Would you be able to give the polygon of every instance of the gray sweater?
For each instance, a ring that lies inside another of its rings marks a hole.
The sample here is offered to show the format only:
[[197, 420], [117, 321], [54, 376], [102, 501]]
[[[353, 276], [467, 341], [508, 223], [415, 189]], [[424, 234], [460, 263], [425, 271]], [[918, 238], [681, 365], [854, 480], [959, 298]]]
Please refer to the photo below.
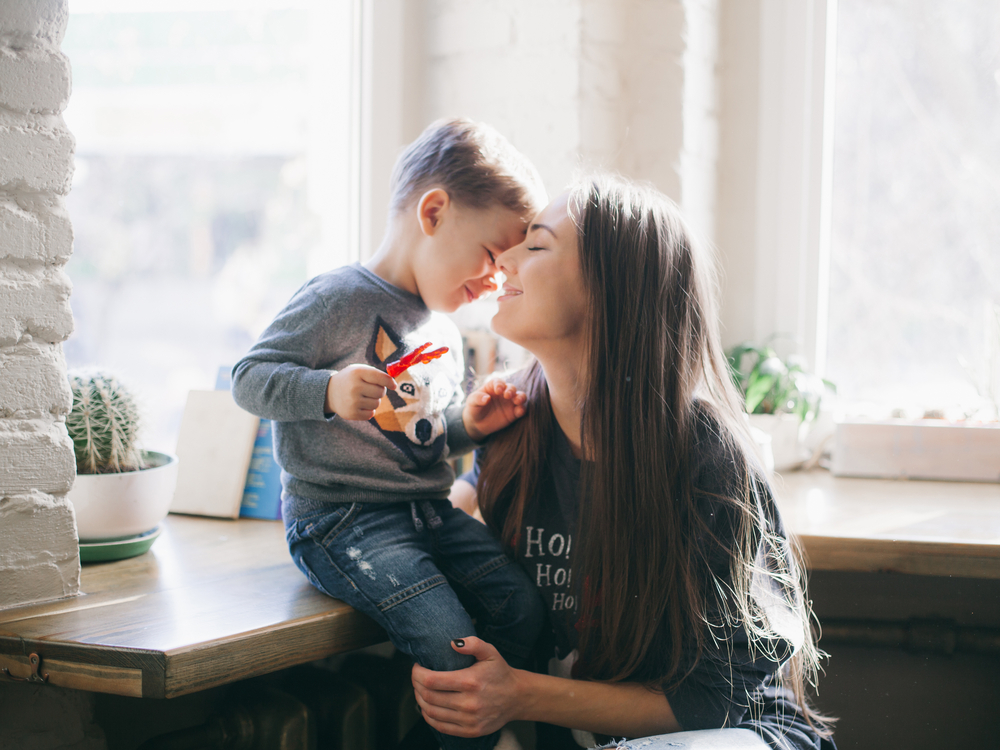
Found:
[[[303, 285], [232, 372], [232, 396], [243, 409], [274, 422], [274, 448], [285, 491], [301, 497], [338, 502], [388, 502], [446, 498], [455, 477], [446, 457], [468, 451], [474, 445], [462, 425], [464, 359], [461, 337], [455, 324], [443, 314], [430, 311], [420, 298], [394, 286], [357, 264], [319, 275]], [[381, 369], [427, 341], [450, 350], [440, 359], [414, 366], [397, 377], [398, 390], [388, 392], [371, 421], [350, 421], [324, 412], [327, 383], [332, 373], [351, 364], [367, 364]]]

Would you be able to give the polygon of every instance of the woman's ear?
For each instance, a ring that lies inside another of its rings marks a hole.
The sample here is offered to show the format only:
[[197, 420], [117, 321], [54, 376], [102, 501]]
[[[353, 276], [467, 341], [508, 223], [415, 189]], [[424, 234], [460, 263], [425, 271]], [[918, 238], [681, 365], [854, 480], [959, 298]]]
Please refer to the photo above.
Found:
[[441, 188], [435, 188], [423, 193], [417, 204], [417, 220], [422, 232], [427, 236], [432, 236], [440, 226], [445, 214], [450, 206], [450, 198], [447, 192]]

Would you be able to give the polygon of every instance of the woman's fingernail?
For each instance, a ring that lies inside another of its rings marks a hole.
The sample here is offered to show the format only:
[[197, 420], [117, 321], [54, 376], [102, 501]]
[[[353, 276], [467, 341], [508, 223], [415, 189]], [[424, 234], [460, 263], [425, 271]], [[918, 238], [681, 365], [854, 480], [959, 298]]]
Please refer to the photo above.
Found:
[[463, 639], [453, 639], [453, 643], [458, 647], [461, 648], [465, 646], [465, 643]]

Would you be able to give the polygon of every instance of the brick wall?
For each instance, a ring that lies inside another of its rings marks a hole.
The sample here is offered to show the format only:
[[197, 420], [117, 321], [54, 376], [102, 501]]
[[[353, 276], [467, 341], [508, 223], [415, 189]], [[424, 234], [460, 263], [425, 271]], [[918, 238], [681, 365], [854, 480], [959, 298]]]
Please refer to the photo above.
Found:
[[71, 284], [63, 268], [72, 250], [72, 232], [64, 201], [72, 178], [74, 142], [60, 115], [70, 96], [71, 83], [69, 62], [59, 49], [67, 22], [67, 0], [4, 0], [0, 5], [0, 608], [78, 594], [79, 564], [74, 514], [65, 496], [75, 477], [74, 453], [63, 422], [71, 404], [61, 345], [73, 330], [69, 300]]

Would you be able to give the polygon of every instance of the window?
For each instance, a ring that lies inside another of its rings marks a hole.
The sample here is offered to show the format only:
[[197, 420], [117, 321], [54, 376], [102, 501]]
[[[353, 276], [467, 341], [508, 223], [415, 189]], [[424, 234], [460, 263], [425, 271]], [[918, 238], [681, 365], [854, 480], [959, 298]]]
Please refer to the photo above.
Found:
[[218, 370], [233, 365], [292, 294], [311, 275], [354, 260], [350, 235], [357, 232], [356, 168], [352, 162], [357, 71], [352, 50], [357, 26], [356, 4], [346, 0], [149, 0], [143, 3], [109, 0], [72, 0], [64, 49], [73, 66], [74, 90], [64, 117], [77, 142], [75, 183], [67, 201], [75, 233], [75, 250], [67, 270], [74, 284], [72, 300], [77, 332], [64, 346], [69, 367], [96, 366], [115, 372], [136, 388], [147, 413], [146, 445], [172, 449], [188, 389], [213, 388]]
[[837, 383], [843, 398], [919, 416], [926, 410], [940, 410], [950, 417], [995, 418], [1000, 388], [1000, 4], [989, 1], [839, 0], [837, 37], [827, 376]]

